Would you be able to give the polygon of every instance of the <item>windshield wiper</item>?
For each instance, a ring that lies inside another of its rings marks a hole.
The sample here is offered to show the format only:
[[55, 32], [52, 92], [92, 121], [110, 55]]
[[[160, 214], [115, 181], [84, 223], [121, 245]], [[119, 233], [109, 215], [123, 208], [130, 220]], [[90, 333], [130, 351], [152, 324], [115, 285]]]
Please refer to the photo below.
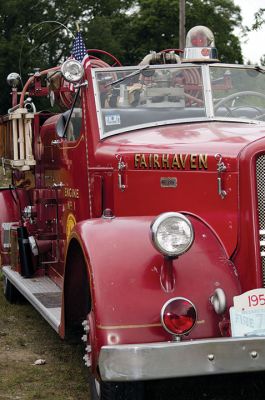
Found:
[[148, 65], [146, 65], [134, 72], [128, 75], [111, 82], [105, 85], [105, 87], [111, 86], [115, 86], [115, 85], [124, 81], [139, 74], [144, 70], [148, 69], [150, 67], [149, 63]]

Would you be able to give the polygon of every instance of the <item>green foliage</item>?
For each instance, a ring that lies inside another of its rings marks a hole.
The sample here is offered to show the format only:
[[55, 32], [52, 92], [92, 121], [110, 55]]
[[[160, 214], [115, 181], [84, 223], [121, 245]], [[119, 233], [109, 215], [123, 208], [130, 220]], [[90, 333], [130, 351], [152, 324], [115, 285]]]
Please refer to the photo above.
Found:
[[222, 62], [239, 63], [243, 62], [239, 38], [234, 33], [234, 28], [240, 26], [242, 22], [242, 20], [239, 7], [234, 5], [234, 1], [230, 0], [187, 0], [186, 24], [187, 30], [196, 25], [206, 25], [212, 30], [215, 36], [215, 43], [218, 50], [218, 56]]
[[[152, 50], [158, 51], [167, 48], [178, 48], [179, 38], [178, 40], [179, 22], [178, 18], [179, 8], [179, 0], [139, 0], [139, 10], [132, 14], [129, 27], [127, 27], [128, 33], [126, 43], [131, 44], [131, 50], [129, 54], [129, 58], [132, 63]], [[234, 28], [241, 25], [241, 21], [240, 8], [234, 5], [234, 1], [228, 0], [186, 0], [186, 31], [196, 25], [204, 25], [209, 27], [214, 33], [220, 59], [225, 62], [235, 62], [242, 63], [242, 57], [239, 39], [233, 32]]]
[[[4, 299], [2, 282], [0, 282], [0, 354], [0, 369], [1, 373], [0, 388], [0, 400], [16, 399], [37, 400], [88, 400], [88, 372], [83, 361], [84, 349], [79, 335], [69, 341], [62, 341], [56, 333], [28, 302], [22, 305], [12, 305]], [[46, 360], [46, 364], [39, 366], [33, 365], [36, 360], [41, 358]]]
[[254, 20], [255, 18], [253, 25], [250, 27], [252, 28], [246, 27], [246, 29], [249, 33], [252, 30], [257, 30], [264, 24], [265, 20], [264, 16], [265, 10], [264, 8], [260, 8], [254, 15]]
[[0, 74], [1, 78], [0, 85], [1, 96], [0, 101], [0, 113], [6, 113], [11, 104], [9, 95], [10, 89], [7, 85], [5, 79], [10, 72], [19, 72], [23, 82], [27, 81], [28, 73], [33, 71], [34, 67], [45, 68], [55, 66], [65, 60], [70, 54], [72, 45], [76, 30], [76, 21], [80, 22], [84, 38], [88, 48], [104, 48], [109, 47], [110, 51], [119, 49], [113, 34], [112, 19], [118, 18], [132, 5], [133, 0], [114, 0], [110, 2], [106, 0], [81, 0], [77, 2], [56, 0], [51, 1], [47, 0], [0, 0], [0, 28], [1, 32], [0, 43], [0, 52], [2, 56], [0, 60]]
[[[0, 0], [0, 27], [1, 31], [0, 44], [0, 73], [1, 77], [0, 86], [1, 93], [0, 104], [0, 112], [5, 113], [10, 106], [9, 90], [4, 79], [8, 74], [15, 71], [20, 73], [25, 83], [28, 73], [33, 71], [34, 67], [45, 68], [57, 65], [70, 55], [73, 40], [76, 30], [75, 22], [79, 21], [82, 32], [87, 48], [100, 48], [112, 53], [126, 65], [139, 63], [142, 58], [152, 50], [157, 51], [168, 48], [178, 48], [179, 14], [179, 0], [80, 0], [76, 2], [68, 0], [63, 1], [59, 0]], [[230, 62], [242, 62], [242, 58], [239, 40], [233, 33], [234, 28], [241, 24], [240, 10], [232, 0], [186, 0], [186, 30], [195, 25], [205, 25], [214, 31], [220, 60]]]
[[[254, 30], [258, 30], [264, 25], [265, 21], [265, 8], [260, 8], [254, 15], [254, 22], [251, 27], [245, 26], [247, 27], [244, 27], [246, 33]], [[265, 64], [265, 53], [260, 59], [260, 63], [263, 67]]]

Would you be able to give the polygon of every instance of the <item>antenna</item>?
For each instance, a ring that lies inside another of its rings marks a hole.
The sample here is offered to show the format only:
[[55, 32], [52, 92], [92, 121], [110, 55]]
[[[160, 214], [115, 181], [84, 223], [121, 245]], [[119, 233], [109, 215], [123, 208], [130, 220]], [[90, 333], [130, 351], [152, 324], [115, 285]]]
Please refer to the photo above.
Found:
[[[52, 20], [46, 20], [34, 25], [27, 33], [26, 38], [29, 39], [29, 34], [35, 29], [41, 25], [46, 24], [56, 24], [62, 27], [74, 38], [75, 36], [71, 30], [65, 25], [62, 23], [58, 21]], [[23, 42], [20, 50], [19, 61], [19, 72], [21, 77], [22, 77], [21, 66], [21, 62], [22, 52], [24, 45], [24, 43]], [[23, 83], [21, 78], [22, 85], [23, 87]], [[34, 51], [34, 50], [35, 49], [31, 50]]]

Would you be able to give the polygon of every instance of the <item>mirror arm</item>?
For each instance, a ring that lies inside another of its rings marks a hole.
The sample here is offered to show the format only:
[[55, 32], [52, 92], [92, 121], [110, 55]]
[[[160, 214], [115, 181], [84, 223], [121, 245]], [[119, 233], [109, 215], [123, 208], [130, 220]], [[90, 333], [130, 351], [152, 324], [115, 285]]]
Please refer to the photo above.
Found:
[[82, 84], [78, 85], [77, 84], [77, 89], [78, 89], [75, 95], [73, 103], [65, 125], [62, 137], [64, 140], [66, 137], [67, 130], [72, 116], [74, 108], [78, 98], [80, 91], [82, 85], [85, 86]]
[[88, 82], [86, 79], [83, 83], [74, 85], [74, 88], [77, 89], [81, 88], [82, 87], [87, 87], [88, 86]]

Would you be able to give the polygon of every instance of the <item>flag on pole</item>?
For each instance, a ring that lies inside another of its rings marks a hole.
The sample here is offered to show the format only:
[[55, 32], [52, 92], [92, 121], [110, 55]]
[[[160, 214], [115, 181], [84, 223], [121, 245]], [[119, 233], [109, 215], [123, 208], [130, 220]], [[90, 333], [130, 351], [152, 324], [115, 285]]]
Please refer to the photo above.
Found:
[[73, 45], [71, 53], [72, 57], [76, 59], [78, 61], [83, 64], [84, 68], [86, 68], [89, 64], [90, 66], [90, 61], [89, 57], [87, 53], [85, 44], [81, 34], [81, 32], [77, 32], [77, 34], [73, 43]]

